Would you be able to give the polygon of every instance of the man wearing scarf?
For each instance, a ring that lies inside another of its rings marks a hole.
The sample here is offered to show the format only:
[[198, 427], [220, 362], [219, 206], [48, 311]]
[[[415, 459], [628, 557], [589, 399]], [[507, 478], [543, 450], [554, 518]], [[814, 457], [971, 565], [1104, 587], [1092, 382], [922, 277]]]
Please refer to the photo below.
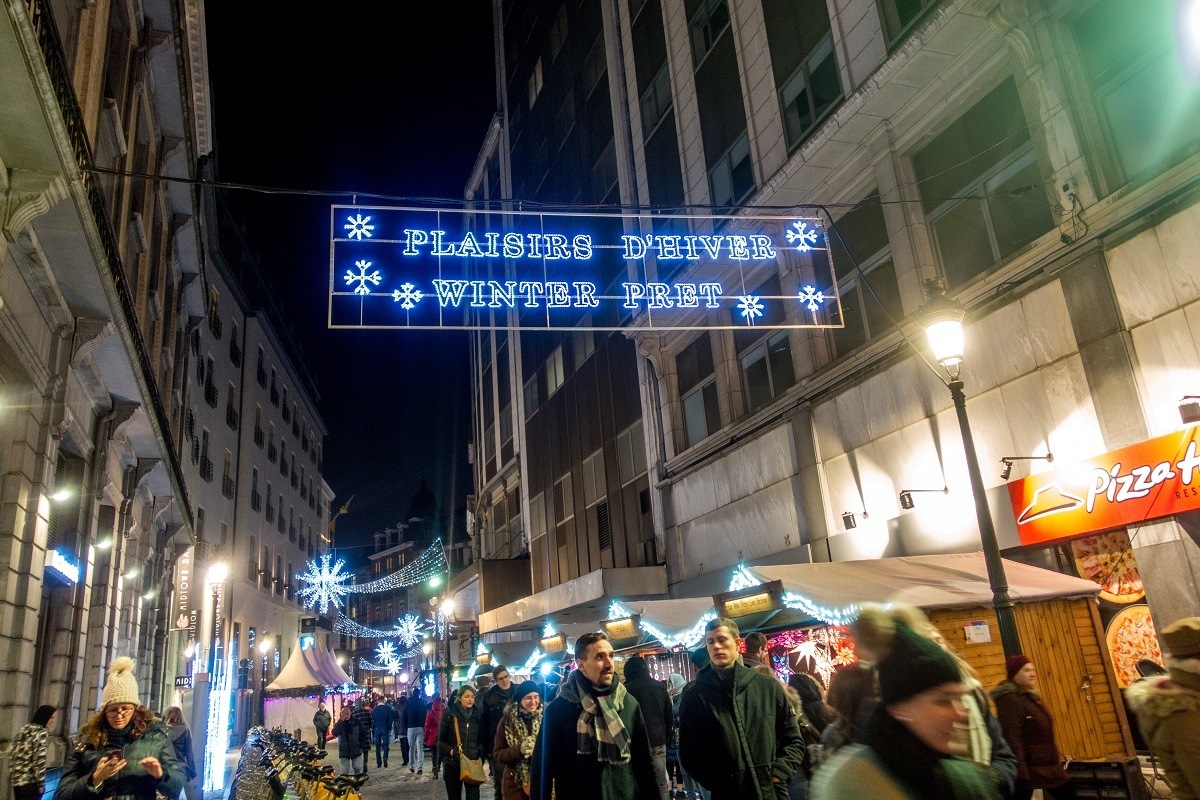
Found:
[[562, 684], [557, 698], [545, 708], [540, 734], [531, 759], [531, 800], [549, 800], [554, 797], [570, 800], [656, 800], [658, 791], [646, 727], [637, 701], [616, 678], [612, 647], [605, 633], [597, 632], [583, 635], [577, 640], [574, 650], [577, 667]]

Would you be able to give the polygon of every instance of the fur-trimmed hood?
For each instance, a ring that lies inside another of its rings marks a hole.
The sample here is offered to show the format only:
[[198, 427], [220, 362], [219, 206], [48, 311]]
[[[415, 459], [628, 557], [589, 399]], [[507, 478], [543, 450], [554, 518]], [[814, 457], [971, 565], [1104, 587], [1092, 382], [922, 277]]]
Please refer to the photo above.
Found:
[[1137, 715], [1147, 739], [1152, 739], [1156, 728], [1167, 718], [1178, 713], [1189, 713], [1200, 717], [1200, 692], [1185, 687], [1167, 676], [1138, 680], [1125, 689], [1125, 694], [1130, 706]]

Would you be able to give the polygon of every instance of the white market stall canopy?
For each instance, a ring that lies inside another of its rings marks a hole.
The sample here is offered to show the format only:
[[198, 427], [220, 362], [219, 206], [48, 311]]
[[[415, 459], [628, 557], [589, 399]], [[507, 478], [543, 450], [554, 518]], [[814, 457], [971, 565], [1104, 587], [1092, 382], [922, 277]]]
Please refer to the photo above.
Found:
[[292, 691], [313, 686], [314, 694], [319, 693], [326, 687], [353, 684], [353, 681], [336, 661], [332, 653], [316, 642], [312, 647], [305, 649], [298, 645], [294, 647], [288, 661], [273, 681], [266, 688], [267, 692], [278, 691]]

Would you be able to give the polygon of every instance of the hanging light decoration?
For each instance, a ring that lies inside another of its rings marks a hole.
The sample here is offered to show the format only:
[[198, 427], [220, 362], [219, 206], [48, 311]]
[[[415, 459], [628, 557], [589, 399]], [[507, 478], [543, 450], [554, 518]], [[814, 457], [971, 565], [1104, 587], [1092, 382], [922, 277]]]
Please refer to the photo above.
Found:
[[305, 607], [317, 609], [321, 613], [326, 613], [331, 605], [338, 609], [346, 596], [353, 594], [373, 594], [412, 586], [447, 572], [448, 566], [444, 549], [439, 538], [417, 558], [395, 573], [361, 585], [346, 583], [354, 576], [348, 571], [342, 571], [346, 563], [341, 558], [334, 563], [329, 552], [306, 564], [306, 570], [296, 577], [306, 585], [298, 591]]

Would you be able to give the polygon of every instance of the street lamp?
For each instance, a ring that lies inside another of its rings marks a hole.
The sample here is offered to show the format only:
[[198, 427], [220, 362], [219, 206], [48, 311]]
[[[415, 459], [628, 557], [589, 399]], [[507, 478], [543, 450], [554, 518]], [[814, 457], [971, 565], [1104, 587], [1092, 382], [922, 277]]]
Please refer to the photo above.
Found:
[[950, 379], [947, 386], [951, 393], [959, 424], [988, 576], [1005, 656], [1009, 657], [1022, 653], [1011, 597], [983, 484], [966, 408], [964, 384], [959, 378], [965, 348], [962, 322], [966, 310], [947, 297], [944, 283], [938, 278], [925, 284], [927, 301], [917, 313], [926, 333], [931, 351]]

